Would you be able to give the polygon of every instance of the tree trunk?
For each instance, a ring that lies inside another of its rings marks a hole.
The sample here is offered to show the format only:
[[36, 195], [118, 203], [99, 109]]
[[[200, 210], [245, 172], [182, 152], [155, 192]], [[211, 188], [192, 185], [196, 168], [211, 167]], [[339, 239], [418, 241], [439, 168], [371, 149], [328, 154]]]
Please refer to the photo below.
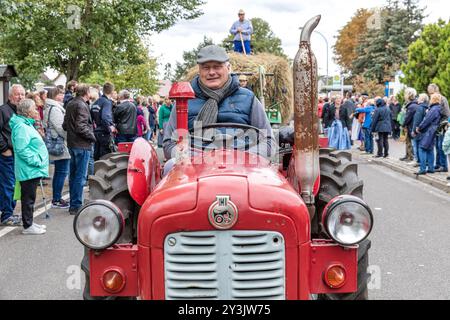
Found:
[[66, 70], [67, 81], [74, 80], [78, 81], [79, 76], [80, 64], [80, 60], [77, 56], [77, 58], [70, 58], [67, 64], [67, 72]]

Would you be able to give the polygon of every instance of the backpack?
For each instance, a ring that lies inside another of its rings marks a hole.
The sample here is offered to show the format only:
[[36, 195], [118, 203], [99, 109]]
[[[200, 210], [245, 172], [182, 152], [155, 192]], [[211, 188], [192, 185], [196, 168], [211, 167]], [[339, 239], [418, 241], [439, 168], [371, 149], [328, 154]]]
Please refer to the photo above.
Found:
[[399, 126], [404, 126], [405, 119], [406, 115], [406, 110], [404, 108], [398, 113], [396, 121], [397, 119], [397, 122], [401, 125]]
[[445, 120], [441, 120], [441, 122], [440, 122], [437, 130], [437, 134], [441, 135], [445, 135], [446, 131], [447, 132], [449, 125], [449, 123], [447, 119], [443, 119]]
[[60, 156], [64, 153], [65, 149], [64, 137], [63, 139], [59, 134], [56, 138], [53, 138], [51, 134], [51, 125], [54, 129], [54, 127], [50, 120], [52, 110], [55, 106], [52, 106], [49, 111], [47, 125], [47, 129], [45, 133], [44, 140], [46, 146], [49, 154], [53, 156]]

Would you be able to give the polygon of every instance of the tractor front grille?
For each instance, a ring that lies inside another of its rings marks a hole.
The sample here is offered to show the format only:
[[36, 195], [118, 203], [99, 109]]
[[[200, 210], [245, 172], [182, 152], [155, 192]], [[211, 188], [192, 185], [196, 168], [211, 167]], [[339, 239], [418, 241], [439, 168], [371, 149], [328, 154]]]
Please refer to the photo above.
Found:
[[218, 299], [222, 300], [237, 299], [268, 299], [273, 300], [285, 298], [285, 247], [284, 240], [281, 234], [275, 232], [255, 231], [206, 231], [202, 232], [174, 233], [166, 237], [164, 247], [164, 254], [166, 299]]

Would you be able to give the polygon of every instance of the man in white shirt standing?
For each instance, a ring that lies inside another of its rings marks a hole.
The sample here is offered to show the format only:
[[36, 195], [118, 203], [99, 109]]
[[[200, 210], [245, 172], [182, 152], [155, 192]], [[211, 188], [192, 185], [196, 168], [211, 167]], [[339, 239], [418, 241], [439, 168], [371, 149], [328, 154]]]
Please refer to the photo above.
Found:
[[234, 51], [239, 53], [250, 54], [251, 52], [251, 45], [250, 47], [251, 36], [253, 32], [253, 27], [251, 21], [245, 19], [245, 12], [241, 9], [238, 14], [239, 20], [234, 23], [230, 29], [230, 33], [234, 35]]

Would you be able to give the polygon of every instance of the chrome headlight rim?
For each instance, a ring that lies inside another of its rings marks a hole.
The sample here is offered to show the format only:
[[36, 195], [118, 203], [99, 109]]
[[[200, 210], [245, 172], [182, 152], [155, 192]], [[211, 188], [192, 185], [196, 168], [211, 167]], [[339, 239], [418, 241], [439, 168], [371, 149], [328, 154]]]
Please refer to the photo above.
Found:
[[[326, 206], [323, 211], [322, 222], [323, 227], [327, 235], [333, 240], [342, 246], [353, 246], [361, 243], [368, 238], [372, 231], [374, 222], [373, 214], [368, 204], [361, 199], [355, 196], [351, 195], [339, 195], [331, 200]], [[329, 229], [328, 220], [332, 213], [337, 207], [347, 203], [355, 203], [363, 207], [367, 211], [370, 223], [370, 225], [366, 235], [362, 239], [352, 243], [347, 243], [340, 240], [333, 236]]]
[[[87, 248], [98, 251], [106, 249], [117, 243], [123, 232], [124, 227], [125, 223], [123, 215], [119, 207], [112, 202], [107, 200], [99, 199], [97, 200], [93, 200], [86, 204], [81, 207], [78, 212], [74, 219], [73, 226], [74, 232], [76, 237], [81, 244]], [[84, 210], [85, 210], [92, 206], [102, 206], [107, 208], [114, 213], [118, 221], [119, 229], [118, 233], [108, 245], [98, 246], [94, 246], [83, 241], [79, 235], [77, 228], [77, 223]]]

